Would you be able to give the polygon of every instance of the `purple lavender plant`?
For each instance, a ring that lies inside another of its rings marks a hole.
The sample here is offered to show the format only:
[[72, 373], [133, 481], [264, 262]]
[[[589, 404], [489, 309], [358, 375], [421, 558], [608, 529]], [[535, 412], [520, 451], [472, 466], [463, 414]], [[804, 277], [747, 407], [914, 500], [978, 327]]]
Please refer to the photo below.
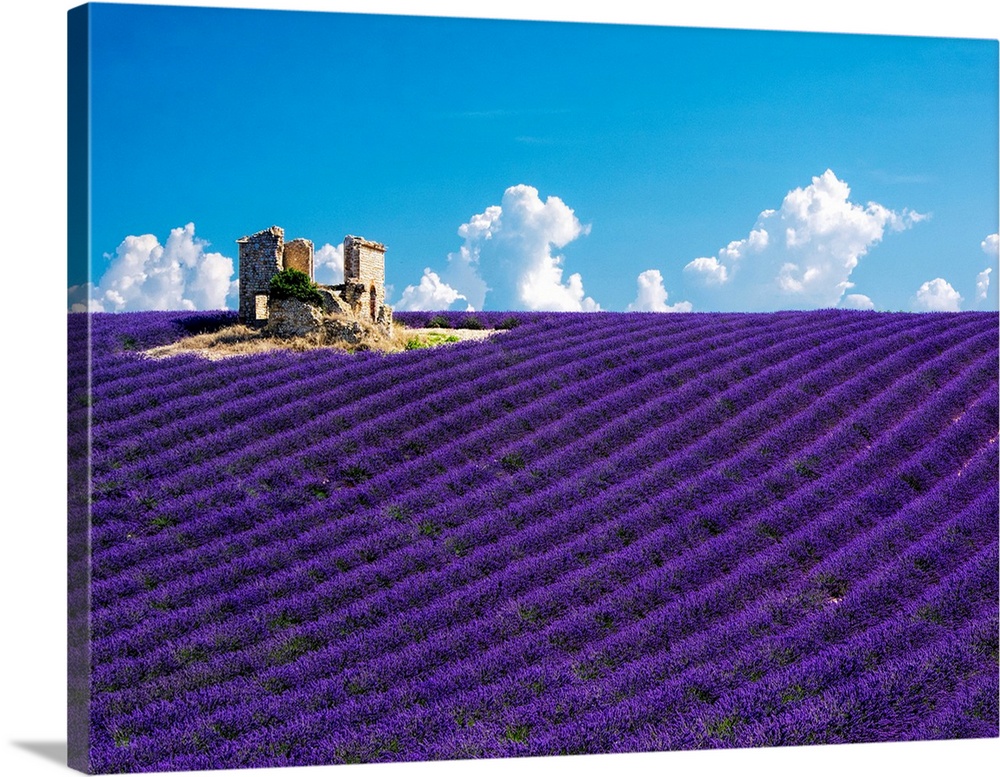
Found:
[[92, 341], [92, 361], [70, 360], [71, 451], [92, 456], [89, 520], [73, 536], [89, 535], [90, 557], [75, 560], [89, 598], [89, 628], [74, 657], [89, 725], [89, 762], [97, 773], [997, 736], [998, 324], [993, 314], [891, 314], [828, 310], [766, 314], [399, 313], [407, 325], [505, 329], [489, 340], [395, 354], [271, 353], [210, 363], [191, 356], [152, 361], [139, 351], [233, 321], [230, 313], [143, 313], [70, 316], [71, 345]]

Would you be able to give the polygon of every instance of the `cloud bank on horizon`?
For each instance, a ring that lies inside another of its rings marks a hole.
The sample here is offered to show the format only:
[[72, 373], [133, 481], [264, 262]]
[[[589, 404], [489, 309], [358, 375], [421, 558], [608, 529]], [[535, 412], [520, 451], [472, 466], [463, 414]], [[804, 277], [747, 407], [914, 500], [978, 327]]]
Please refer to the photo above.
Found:
[[582, 224], [571, 209], [558, 196], [550, 196], [542, 201], [536, 188], [521, 183], [506, 189], [499, 205], [491, 205], [459, 227], [458, 234], [465, 241], [458, 251], [448, 255], [446, 269], [439, 275], [427, 267], [418, 286], [407, 286], [398, 306], [399, 310], [421, 310], [440, 309], [440, 303], [446, 299], [451, 304], [461, 300], [469, 309], [483, 309], [488, 299], [499, 302], [501, 308], [515, 307], [529, 310], [594, 311], [601, 309], [596, 301], [585, 294], [581, 273], [573, 273], [563, 282], [563, 257], [554, 251], [589, 233], [591, 226]]
[[[675, 273], [701, 292], [704, 310], [807, 309], [825, 307], [876, 310], [878, 301], [855, 291], [851, 277], [861, 260], [890, 233], [911, 229], [930, 217], [906, 208], [898, 212], [874, 201], [863, 205], [850, 201], [851, 188], [828, 169], [805, 186], [788, 191], [778, 208], [762, 210], [747, 237], [730, 241], [713, 256], [694, 257]], [[564, 279], [566, 260], [558, 251], [591, 232], [591, 224], [583, 224], [570, 206], [555, 194], [542, 199], [534, 186], [519, 184], [506, 188], [498, 204], [488, 206], [456, 229], [464, 244], [448, 255], [441, 271], [427, 266], [418, 282], [405, 287], [394, 307], [399, 310], [498, 309], [597, 311], [602, 306], [585, 292], [582, 272], [572, 272]], [[70, 310], [108, 311], [229, 309], [236, 306], [237, 284], [234, 259], [206, 249], [210, 243], [194, 235], [194, 223], [173, 229], [164, 245], [152, 234], [125, 237], [114, 254], [104, 254], [110, 263], [95, 287], [88, 284], [69, 288]], [[949, 282], [940, 276], [922, 283], [909, 298], [911, 311], [953, 311], [988, 307], [991, 273], [998, 260], [998, 234], [987, 235], [979, 244], [989, 264], [975, 277], [975, 297], [969, 304]], [[636, 276], [636, 296], [626, 310], [668, 313], [691, 312], [697, 308], [690, 300], [671, 301], [662, 270], [651, 266]], [[332, 284], [343, 282], [343, 245], [325, 244], [315, 252], [316, 282]]]
[[456, 301], [461, 300], [466, 303], [466, 308], [470, 310], [475, 309], [467, 303], [467, 298], [442, 280], [438, 274], [426, 267], [420, 281], [416, 286], [410, 285], [405, 288], [400, 299], [395, 308], [402, 311], [445, 310], [450, 308]]
[[821, 175], [813, 177], [810, 185], [788, 191], [779, 208], [761, 211], [749, 236], [729, 243], [714, 256], [696, 258], [685, 266], [684, 273], [696, 283], [710, 290], [721, 309], [811, 308], [843, 306], [857, 308], [874, 307], [874, 302], [864, 295], [846, 294], [855, 284], [849, 279], [862, 258], [882, 240], [887, 231], [897, 232], [907, 229], [930, 217], [907, 209], [897, 212], [875, 202], [862, 205], [850, 201], [850, 187], [829, 169]]
[[195, 236], [194, 223], [172, 229], [166, 243], [162, 245], [154, 234], [127, 235], [113, 254], [104, 255], [111, 262], [96, 286], [85, 284], [69, 288], [70, 311], [82, 311], [88, 308], [94, 312], [114, 312], [152, 310], [207, 310], [227, 308], [227, 299], [235, 299], [234, 260], [217, 252], [206, 252], [208, 242]]
[[663, 277], [659, 270], [652, 269], [641, 272], [637, 278], [637, 297], [628, 307], [628, 311], [657, 312], [691, 312], [694, 307], [687, 300], [667, 305], [668, 293], [665, 287]]
[[920, 312], [954, 312], [960, 310], [963, 297], [946, 281], [940, 277], [923, 283], [919, 288], [911, 301], [911, 309]]

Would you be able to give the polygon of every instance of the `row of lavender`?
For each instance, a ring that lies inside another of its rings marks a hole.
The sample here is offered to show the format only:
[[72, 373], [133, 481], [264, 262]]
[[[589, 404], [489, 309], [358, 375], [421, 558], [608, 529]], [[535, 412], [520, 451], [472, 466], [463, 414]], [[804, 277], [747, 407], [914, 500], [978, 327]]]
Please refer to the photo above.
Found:
[[93, 386], [92, 759], [97, 771], [172, 769], [997, 735], [997, 326], [993, 316], [820, 312], [758, 315], [508, 314], [486, 324], [510, 329], [488, 341], [394, 355], [276, 354], [208, 363], [191, 356], [153, 362], [131, 352], [225, 321], [225, 314], [94, 316]]

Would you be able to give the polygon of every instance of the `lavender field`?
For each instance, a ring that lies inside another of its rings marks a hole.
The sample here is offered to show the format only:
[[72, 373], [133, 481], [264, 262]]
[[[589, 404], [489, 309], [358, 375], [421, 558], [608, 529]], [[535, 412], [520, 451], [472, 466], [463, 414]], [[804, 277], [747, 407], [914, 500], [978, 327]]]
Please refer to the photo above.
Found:
[[[92, 509], [90, 539], [89, 759], [96, 773], [998, 736], [998, 323], [995, 313], [913, 314], [829, 310], [764, 314], [476, 313], [476, 324], [504, 329], [487, 340], [398, 353], [286, 352], [210, 361], [192, 355], [154, 361], [140, 351], [234, 321], [228, 313], [93, 314], [92, 385], [70, 373], [70, 424], [92, 412]], [[87, 357], [83, 314], [70, 315], [70, 342], [82, 364]], [[398, 314], [410, 326], [424, 326], [434, 314]], [[469, 324], [466, 314], [448, 313], [450, 325]], [[87, 447], [71, 430], [70, 451]]]

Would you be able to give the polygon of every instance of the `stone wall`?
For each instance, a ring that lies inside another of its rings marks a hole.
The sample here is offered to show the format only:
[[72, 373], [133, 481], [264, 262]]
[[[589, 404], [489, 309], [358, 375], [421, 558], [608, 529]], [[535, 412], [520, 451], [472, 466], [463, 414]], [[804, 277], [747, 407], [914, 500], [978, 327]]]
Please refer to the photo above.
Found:
[[239, 248], [239, 320], [247, 325], [258, 326], [266, 325], [268, 310], [267, 302], [271, 277], [283, 269], [284, 233], [282, 227], [272, 226], [271, 228], [237, 240]]
[[310, 304], [296, 299], [276, 299], [270, 301], [269, 316], [267, 322], [267, 331], [280, 337], [293, 337], [306, 335], [316, 331], [322, 323], [322, 311]]
[[307, 337], [313, 342], [324, 343], [345, 343], [349, 345], [361, 345], [377, 331], [376, 335], [391, 335], [391, 330], [361, 322], [352, 318], [338, 315], [336, 310], [333, 315], [327, 315], [328, 311], [296, 299], [277, 299], [271, 301], [269, 319], [264, 332], [279, 337], [284, 338]]
[[314, 279], [314, 249], [312, 241], [304, 238], [297, 238], [284, 244], [284, 269], [295, 269], [306, 273], [310, 279]]

